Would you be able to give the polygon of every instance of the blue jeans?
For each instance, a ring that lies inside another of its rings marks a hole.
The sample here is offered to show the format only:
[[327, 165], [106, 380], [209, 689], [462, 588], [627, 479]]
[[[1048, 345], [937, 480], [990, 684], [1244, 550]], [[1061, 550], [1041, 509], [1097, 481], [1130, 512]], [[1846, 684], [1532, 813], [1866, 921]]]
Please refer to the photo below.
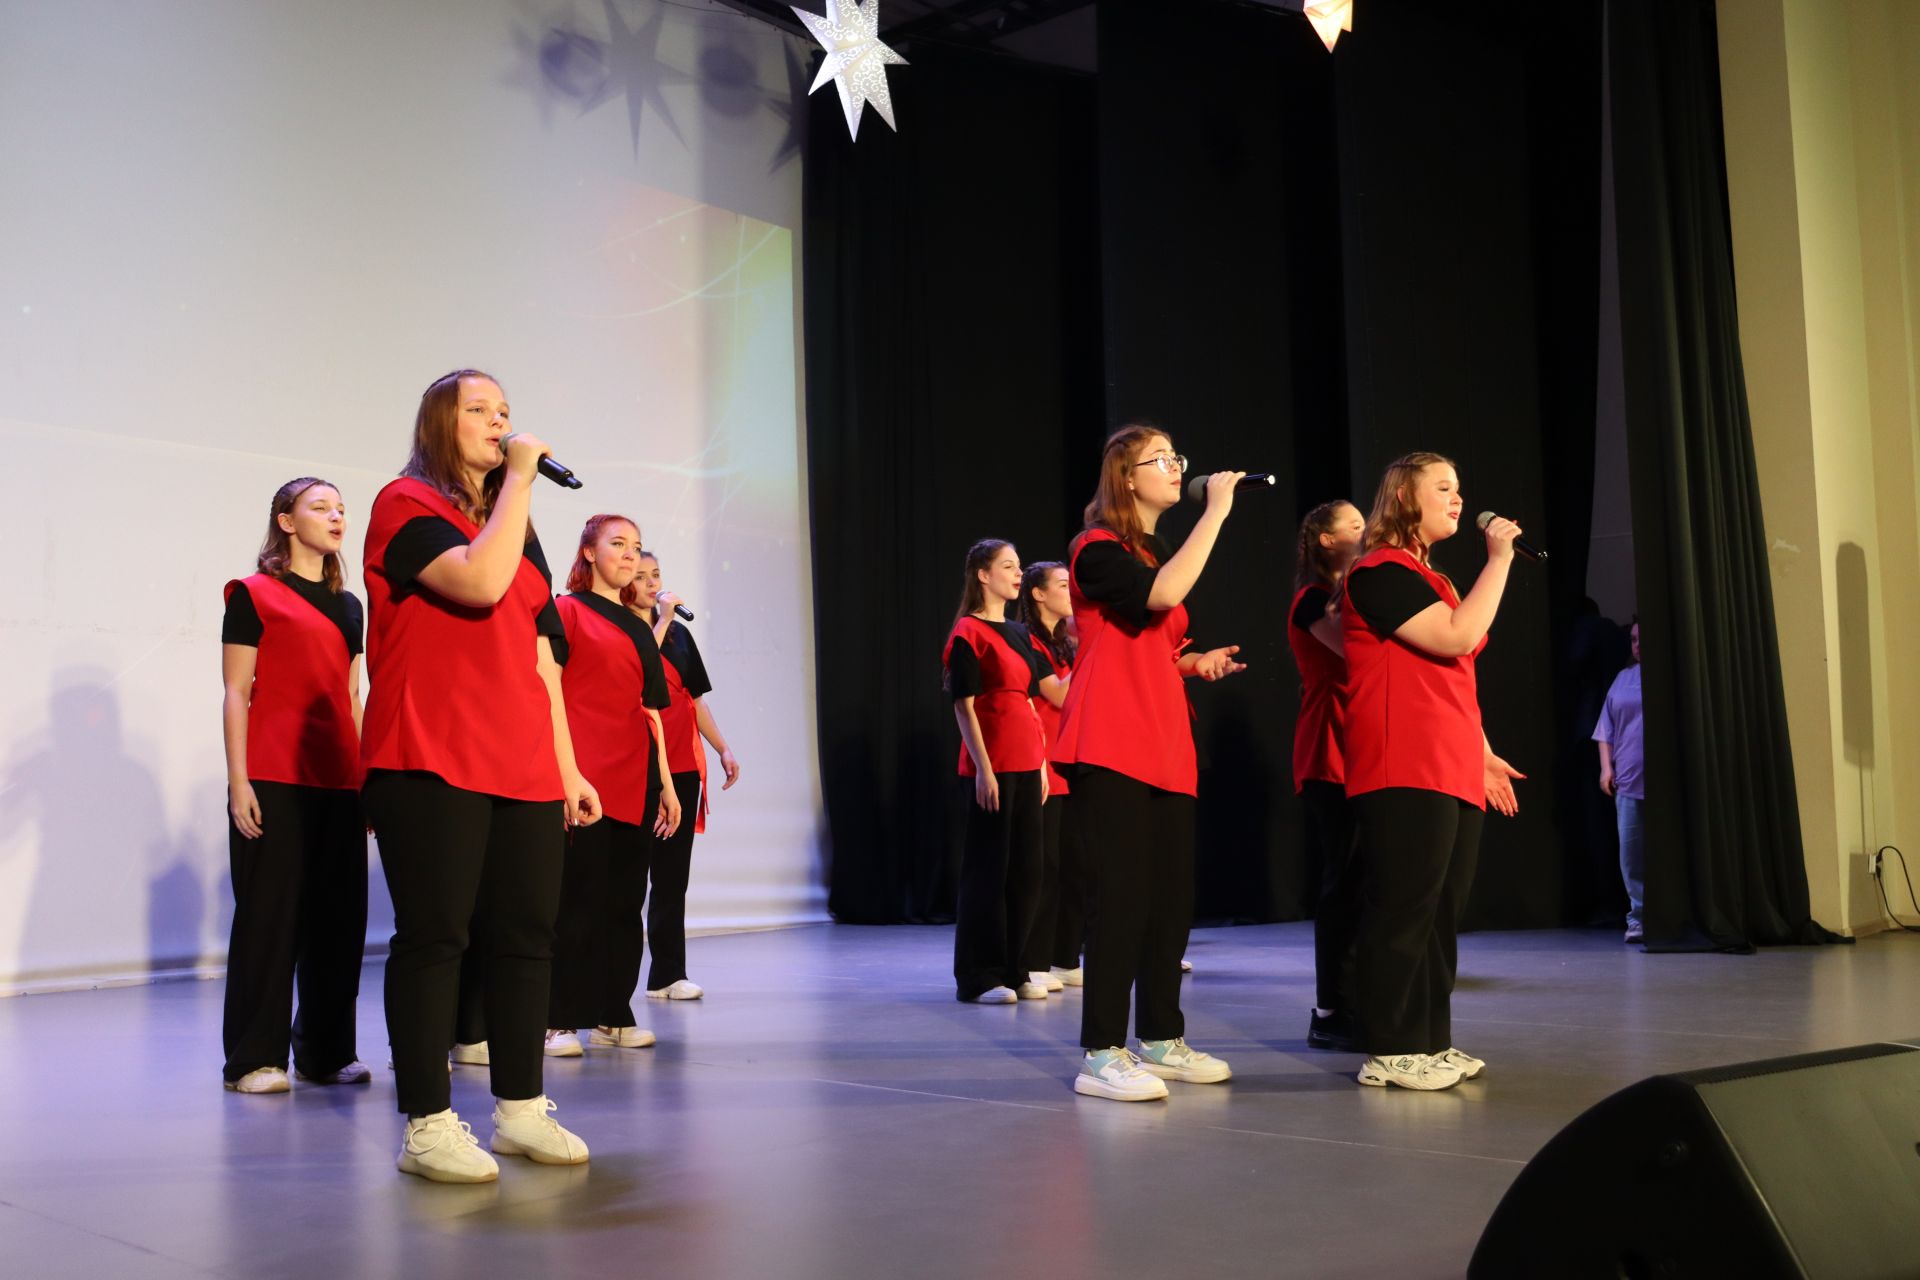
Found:
[[1626, 923], [1628, 933], [1641, 932], [1644, 897], [1644, 856], [1645, 844], [1642, 814], [1643, 799], [1616, 794], [1617, 822], [1621, 876], [1631, 903]]

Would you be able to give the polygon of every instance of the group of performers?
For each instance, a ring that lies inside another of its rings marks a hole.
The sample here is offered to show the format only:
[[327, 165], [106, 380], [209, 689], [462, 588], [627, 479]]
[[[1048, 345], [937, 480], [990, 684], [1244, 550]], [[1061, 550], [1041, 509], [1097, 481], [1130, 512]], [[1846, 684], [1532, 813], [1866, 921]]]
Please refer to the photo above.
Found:
[[[1166, 1080], [1204, 1085], [1230, 1079], [1228, 1063], [1186, 1043], [1179, 988], [1194, 901], [1196, 759], [1184, 679], [1220, 680], [1245, 669], [1234, 645], [1194, 651], [1184, 602], [1207, 566], [1243, 474], [1222, 471], [1205, 481], [1205, 511], [1177, 552], [1156, 535], [1160, 517], [1180, 501], [1187, 462], [1164, 430], [1132, 424], [1108, 439], [1095, 494], [1065, 561], [1023, 568], [1011, 543], [984, 539], [966, 553], [960, 605], [943, 660], [962, 744], [958, 772], [970, 792], [954, 946], [957, 998], [1006, 1005], [1082, 985], [1080, 1094], [1126, 1102], [1167, 1098]], [[1435, 453], [1411, 453], [1386, 469], [1369, 516], [1345, 499], [1316, 506], [1302, 521], [1287, 635], [1303, 682], [1293, 761], [1309, 845], [1324, 871], [1315, 925], [1316, 1003], [1308, 1018], [1310, 1047], [1364, 1053], [1360, 1084], [1438, 1091], [1479, 1075], [1487, 1064], [1453, 1044], [1450, 1016], [1458, 923], [1471, 886], [1484, 811], [1517, 812], [1513, 781], [1524, 777], [1494, 753], [1482, 730], [1474, 668], [1506, 584], [1519, 527], [1499, 517], [1486, 524], [1487, 563], [1465, 596], [1429, 561], [1430, 548], [1457, 533], [1464, 503], [1454, 463]]]
[[289, 1045], [296, 1076], [317, 1085], [367, 1082], [353, 1026], [366, 922], [366, 831], [376, 834], [396, 924], [385, 969], [385, 1007], [399, 1106], [407, 1118], [397, 1167], [439, 1182], [492, 1181], [499, 1167], [450, 1106], [449, 1059], [488, 1066], [495, 1103], [490, 1151], [557, 1165], [585, 1162], [587, 1145], [556, 1121], [542, 1082], [544, 1057], [581, 1055], [581, 1041], [619, 1051], [655, 1044], [631, 1007], [650, 933], [649, 998], [695, 1000], [704, 993], [686, 975], [685, 902], [694, 833], [704, 828], [707, 739], [732, 787], [740, 770], [704, 698], [711, 686], [698, 649], [633, 519], [601, 514], [586, 522], [560, 599], [530, 517], [531, 487], [545, 444], [512, 428], [506, 395], [490, 375], [463, 369], [436, 380], [421, 397], [407, 466], [374, 499], [365, 546], [367, 703], [360, 703], [362, 607], [341, 585], [346, 509], [337, 486], [304, 476], [275, 493], [256, 574], [228, 584], [222, 632], [234, 917], [223, 1027], [226, 1086], [249, 1095], [287, 1091]]
[[[529, 508], [543, 442], [512, 430], [506, 394], [489, 374], [459, 369], [422, 394], [407, 466], [373, 501], [363, 559], [370, 697], [360, 701], [363, 613], [341, 582], [347, 511], [337, 486], [304, 476], [275, 493], [255, 575], [228, 584], [222, 631], [234, 916], [223, 1029], [226, 1086], [246, 1094], [286, 1092], [289, 1073], [318, 1085], [367, 1082], [353, 1025], [366, 921], [366, 832], [376, 834], [395, 921], [385, 972], [385, 1014], [404, 1133], [397, 1167], [438, 1182], [491, 1181], [499, 1166], [451, 1107], [450, 1061], [487, 1065], [495, 1103], [490, 1151], [561, 1165], [586, 1161], [587, 1145], [556, 1121], [542, 1081], [545, 1056], [652, 1046], [631, 1005], [650, 939], [649, 998], [699, 999], [686, 970], [684, 911], [693, 837], [706, 815], [706, 739], [732, 787], [740, 770], [704, 698], [712, 686], [635, 521], [605, 513], [585, 523], [559, 599]], [[974, 545], [943, 663], [962, 743], [958, 769], [970, 793], [953, 962], [959, 999], [1003, 1005], [1083, 986], [1080, 1093], [1127, 1102], [1167, 1097], [1166, 1082], [1224, 1082], [1229, 1064], [1186, 1043], [1180, 986], [1194, 897], [1196, 761], [1185, 679], [1220, 680], [1244, 670], [1235, 645], [1194, 650], [1185, 602], [1213, 553], [1242, 474], [1224, 471], [1206, 481], [1204, 514], [1177, 551], [1156, 534], [1161, 516], [1180, 501], [1187, 464], [1165, 430], [1134, 424], [1106, 442], [1096, 489], [1066, 560], [1025, 566], [1002, 539]], [[1348, 501], [1323, 504], [1304, 520], [1288, 634], [1304, 681], [1294, 774], [1326, 876], [1315, 930], [1318, 984], [1308, 1043], [1366, 1053], [1362, 1084], [1445, 1089], [1485, 1067], [1451, 1042], [1457, 920], [1470, 886], [1484, 806], [1514, 812], [1514, 777], [1482, 736], [1473, 668], [1505, 586], [1517, 526], [1490, 522], [1487, 565], [1464, 598], [1428, 561], [1429, 548], [1457, 532], [1463, 499], [1451, 462], [1415, 453], [1389, 467], [1367, 519]]]

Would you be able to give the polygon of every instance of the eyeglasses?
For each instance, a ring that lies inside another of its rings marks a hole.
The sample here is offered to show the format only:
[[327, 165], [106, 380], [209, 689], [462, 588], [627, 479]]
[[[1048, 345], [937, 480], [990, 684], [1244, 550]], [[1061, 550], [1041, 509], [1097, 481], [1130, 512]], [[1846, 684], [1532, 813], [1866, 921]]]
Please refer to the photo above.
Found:
[[1168, 454], [1160, 454], [1153, 457], [1134, 464], [1135, 468], [1148, 465], [1157, 466], [1163, 473], [1170, 474], [1177, 472], [1184, 473], [1188, 467], [1188, 460], [1184, 455]]

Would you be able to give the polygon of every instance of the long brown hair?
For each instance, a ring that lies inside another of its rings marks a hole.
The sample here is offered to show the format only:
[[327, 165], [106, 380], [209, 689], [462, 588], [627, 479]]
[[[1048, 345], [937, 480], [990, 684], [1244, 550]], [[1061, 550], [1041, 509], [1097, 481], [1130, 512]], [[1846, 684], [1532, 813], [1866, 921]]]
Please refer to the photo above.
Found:
[[458, 422], [460, 383], [462, 379], [485, 379], [499, 385], [498, 380], [483, 371], [467, 368], [448, 373], [435, 380], [422, 394], [416, 416], [411, 453], [401, 474], [428, 483], [477, 524], [484, 525], [491, 513], [506, 475], [504, 462], [486, 474], [478, 494], [470, 489], [458, 442]]
[[[307, 476], [288, 481], [277, 490], [271, 502], [266, 534], [257, 558], [257, 567], [260, 572], [277, 579], [283, 579], [290, 570], [292, 535], [279, 526], [278, 517], [290, 513], [302, 495], [315, 486], [327, 487], [338, 493], [338, 487], [323, 479]], [[326, 552], [322, 559], [323, 582], [330, 591], [337, 593], [343, 589], [344, 575], [338, 552]]]
[[[583, 526], [576, 555], [565, 583], [566, 591], [574, 593], [592, 592], [593, 586], [593, 564], [586, 558], [586, 552], [596, 545], [605, 527], [613, 523], [624, 523], [634, 528], [636, 545], [641, 536], [637, 523], [620, 514], [603, 513], [592, 516]], [[637, 583], [630, 580], [620, 591], [620, 604], [631, 607], [637, 597]], [[637, 557], [645, 554], [636, 546]]]
[[1337, 585], [1338, 576], [1332, 565], [1332, 553], [1319, 539], [1334, 532], [1337, 514], [1344, 508], [1358, 506], [1345, 498], [1321, 503], [1303, 517], [1299, 532], [1294, 583], [1295, 591], [1311, 586], [1319, 586], [1331, 589]]
[[1383, 474], [1367, 524], [1363, 550], [1370, 551], [1385, 545], [1406, 550], [1423, 563], [1427, 562], [1429, 549], [1419, 538], [1420, 510], [1414, 495], [1420, 478], [1426, 468], [1436, 465], [1455, 466], [1451, 459], [1434, 452], [1416, 451], [1391, 462]]
[[1075, 542], [1076, 547], [1090, 529], [1104, 529], [1116, 534], [1134, 555], [1149, 565], [1157, 566], [1158, 561], [1146, 544], [1146, 530], [1141, 522], [1130, 483], [1132, 472], [1147, 444], [1155, 437], [1166, 439], [1171, 448], [1171, 435], [1161, 428], [1146, 421], [1125, 425], [1108, 438], [1103, 451], [1099, 483], [1083, 514], [1083, 533]]
[[1064, 570], [1068, 567], [1060, 562], [1042, 561], [1026, 566], [1023, 574], [1016, 609], [1017, 620], [1026, 625], [1030, 633], [1038, 637], [1060, 664], [1071, 660], [1071, 643], [1062, 619], [1050, 626], [1045, 623], [1034, 600], [1034, 592], [1045, 588], [1048, 575], [1055, 570]]
[[965, 559], [963, 588], [954, 620], [956, 624], [961, 620], [984, 607], [985, 588], [978, 575], [980, 570], [988, 568], [1001, 550], [1013, 544], [1003, 539], [989, 538], [978, 541], [969, 548]]

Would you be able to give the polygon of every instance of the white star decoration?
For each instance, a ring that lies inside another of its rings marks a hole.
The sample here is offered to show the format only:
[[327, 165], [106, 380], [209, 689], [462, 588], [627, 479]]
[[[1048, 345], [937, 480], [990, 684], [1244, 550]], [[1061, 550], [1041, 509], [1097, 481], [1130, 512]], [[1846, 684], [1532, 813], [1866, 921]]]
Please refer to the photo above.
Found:
[[1331, 53], [1341, 32], [1350, 32], [1352, 28], [1352, 14], [1353, 0], [1309, 0], [1302, 11]]
[[886, 65], [907, 65], [907, 61], [878, 39], [878, 0], [827, 0], [825, 17], [790, 5], [795, 14], [827, 52], [810, 94], [832, 79], [837, 88], [852, 138], [856, 138], [863, 105], [870, 102], [889, 127], [897, 131], [885, 71]]

